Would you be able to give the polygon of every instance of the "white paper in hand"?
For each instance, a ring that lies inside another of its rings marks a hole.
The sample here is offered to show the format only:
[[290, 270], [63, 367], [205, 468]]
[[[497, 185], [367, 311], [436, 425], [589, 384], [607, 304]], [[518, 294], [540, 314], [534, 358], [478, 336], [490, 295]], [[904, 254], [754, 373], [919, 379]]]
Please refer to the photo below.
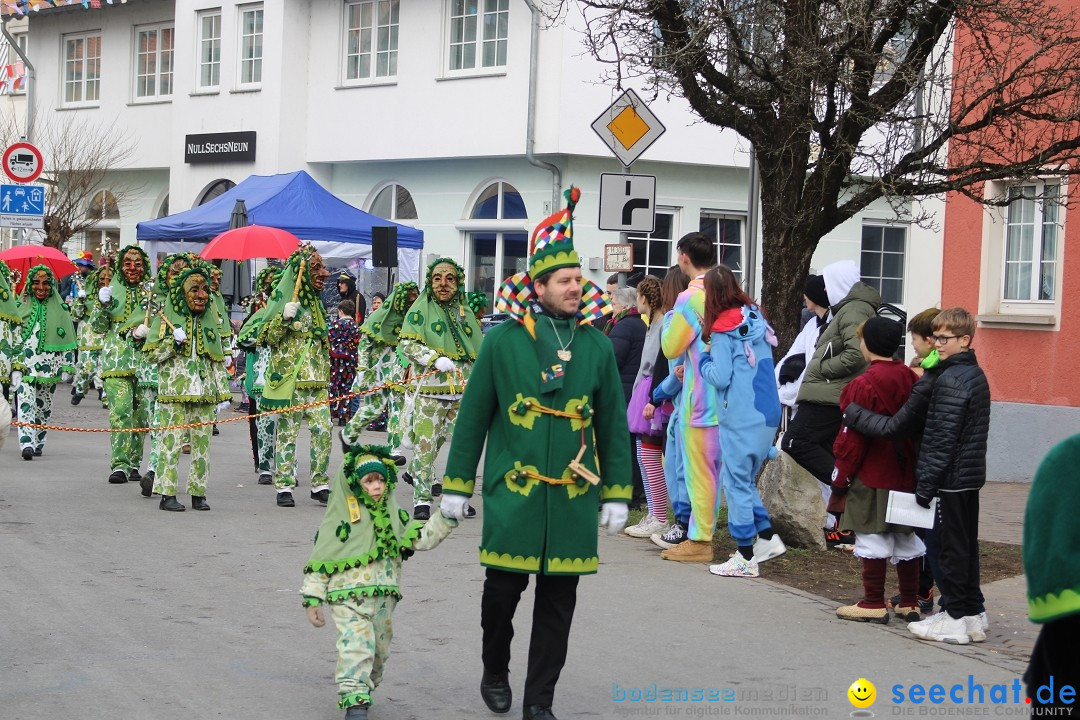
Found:
[[935, 520], [938, 498], [933, 498], [929, 508], [924, 508], [917, 504], [914, 493], [908, 493], [890, 490], [885, 518], [887, 523], [923, 528], [932, 528]]

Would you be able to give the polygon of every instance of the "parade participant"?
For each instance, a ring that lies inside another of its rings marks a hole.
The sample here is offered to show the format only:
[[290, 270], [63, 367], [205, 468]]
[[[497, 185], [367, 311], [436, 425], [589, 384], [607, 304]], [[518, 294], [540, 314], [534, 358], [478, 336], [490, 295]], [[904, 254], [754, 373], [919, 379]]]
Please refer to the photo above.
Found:
[[[210, 274], [210, 301], [211, 307], [216, 317], [215, 321], [222, 341], [223, 360], [215, 365], [217, 371], [222, 377], [225, 387], [229, 386], [234, 365], [235, 334], [230, 319], [228, 305], [220, 291], [222, 276], [222, 270], [213, 264], [205, 263]], [[217, 409], [219, 413], [231, 406], [231, 391], [229, 397], [222, 401]], [[218, 426], [214, 424], [212, 430], [212, 435], [219, 435]]]
[[386, 295], [381, 292], [375, 292], [372, 297], [371, 307], [370, 310], [372, 314], [379, 309], [386, 299]]
[[475, 315], [478, 323], [482, 323], [486, 310], [489, 306], [488, 296], [485, 291], [477, 291], [469, 292], [466, 297], [466, 302]]
[[547, 219], [534, 231], [528, 271], [510, 277], [497, 296], [496, 309], [513, 317], [489, 331], [467, 385], [443, 480], [442, 512], [459, 520], [474, 489], [477, 465], [487, 442], [483, 477], [484, 519], [479, 561], [487, 569], [481, 605], [483, 675], [480, 687], [481, 697], [492, 712], [507, 713], [513, 700], [508, 675], [514, 613], [531, 574], [537, 577], [523, 706], [525, 720], [555, 720], [551, 710], [556, 682], [565, 663], [579, 576], [598, 572], [597, 505], [602, 500], [601, 524], [615, 534], [625, 525], [632, 488], [625, 401], [612, 347], [604, 334], [587, 324], [610, 310], [600, 288], [583, 279], [572, 240], [572, 212], [581, 191], [571, 187], [566, 209]]
[[[354, 321], [355, 305], [352, 300], [342, 300], [337, 307], [336, 316], [330, 323], [328, 330], [330, 341], [330, 361], [331, 371], [329, 392], [331, 397], [341, 397], [349, 393], [356, 376], [358, 351], [360, 340], [360, 326]], [[331, 404], [331, 416], [334, 424], [344, 426], [356, 409], [356, 397], [348, 400], [337, 400]]]
[[[219, 326], [210, 299], [210, 273], [204, 265], [196, 265], [181, 273], [172, 283], [164, 306], [153, 320], [143, 349], [159, 368], [156, 421], [163, 427], [212, 422], [216, 405], [231, 396], [225, 376], [220, 372], [225, 353]], [[190, 472], [187, 487], [193, 510], [210, 510], [205, 497], [209, 475], [209, 447], [212, 425], [202, 424], [189, 429], [161, 430], [160, 472], [154, 483], [152, 491], [161, 495], [159, 508], [168, 511], [182, 511], [186, 508], [176, 499], [179, 457], [184, 439], [189, 437], [192, 448]]]
[[0, 382], [4, 386], [6, 399], [6, 390], [11, 383], [12, 358], [16, 348], [19, 327], [22, 323], [15, 294], [12, 288], [12, 272], [5, 262], [0, 261]]
[[77, 258], [72, 261], [77, 268], [77, 272], [67, 276], [60, 281], [58, 291], [63, 301], [71, 305], [76, 298], [84, 296], [85, 288], [89, 285], [88, 280], [89, 276], [95, 269], [92, 252], [85, 250], [80, 252]]
[[[246, 350], [245, 369], [245, 391], [249, 398], [249, 415], [257, 415], [260, 411], [259, 405], [264, 387], [266, 371], [269, 360], [269, 347], [254, 343], [254, 330], [261, 327], [264, 311], [270, 295], [280, 277], [282, 267], [271, 266], [261, 270], [256, 279], [256, 292], [248, 308], [249, 313], [237, 337], [238, 344]], [[259, 473], [258, 484], [263, 485], [273, 485], [274, 441], [277, 421], [273, 415], [263, 415], [249, 420], [255, 470]]]
[[[128, 245], [119, 252], [118, 267], [109, 284], [98, 291], [98, 299], [102, 306], [101, 312], [92, 319], [97, 331], [106, 334], [101, 356], [101, 373], [109, 403], [109, 423], [113, 430], [147, 427], [152, 418], [153, 396], [149, 389], [139, 384], [137, 375], [144, 363], [131, 332], [145, 322], [149, 314], [150, 293], [143, 285], [150, 281], [149, 261], [145, 252], [137, 245]], [[115, 484], [141, 479], [138, 469], [143, 455], [145, 432], [115, 432], [110, 434], [111, 450], [109, 482]]]
[[399, 588], [403, 560], [417, 550], [431, 550], [445, 538], [458, 523], [438, 513], [427, 524], [410, 523], [408, 514], [399, 507], [394, 496], [396, 472], [389, 448], [363, 445], [351, 449], [334, 479], [333, 491], [306, 567], [301, 593], [309, 622], [318, 629], [326, 624], [321, 604], [328, 603], [337, 630], [339, 707], [346, 709], [346, 720], [366, 720], [374, 689], [379, 685], [390, 650], [393, 612], [401, 595]]
[[[85, 281], [85, 286], [80, 289], [75, 300], [71, 305], [71, 315], [73, 320], [77, 321], [78, 354], [76, 370], [72, 384], [71, 405], [78, 405], [85, 396], [91, 384], [98, 389], [99, 397], [104, 403], [103, 385], [100, 375], [100, 357], [104, 342], [104, 334], [94, 329], [94, 315], [102, 311], [102, 305], [96, 301], [96, 292], [111, 283], [112, 269], [103, 259], [102, 267], [89, 274]], [[88, 292], [94, 295], [94, 298], [88, 297]]]
[[[21, 329], [15, 336], [18, 351], [13, 354], [11, 380], [18, 397], [18, 414], [22, 422], [33, 424], [47, 424], [52, 411], [52, 393], [65, 372], [73, 373], [77, 341], [68, 306], [60, 298], [55, 277], [51, 269], [44, 265], [36, 265], [27, 272], [27, 281], [19, 311], [22, 322]], [[22, 458], [27, 461], [42, 455], [47, 433], [44, 429], [24, 427], [20, 428], [20, 443]]]
[[347, 270], [341, 270], [338, 274], [336, 280], [336, 287], [327, 287], [321, 297], [327, 312], [330, 316], [343, 300], [350, 300], [354, 302], [355, 308], [353, 319], [362, 325], [367, 315], [367, 305], [363, 294], [358, 291], [356, 278], [351, 275]]
[[415, 378], [435, 370], [437, 374], [418, 381], [415, 390], [406, 390], [413, 396], [407, 401], [401, 422], [406, 423], [406, 435], [414, 453], [403, 479], [413, 485], [414, 519], [428, 520], [432, 500], [441, 490], [435, 482], [435, 464], [441, 447], [452, 434], [463, 390], [482, 339], [482, 334], [474, 313], [466, 305], [463, 289], [464, 271], [454, 260], [445, 257], [437, 259], [428, 266], [424, 289], [410, 308], [400, 334], [400, 351], [410, 362], [411, 377]]
[[296, 485], [296, 442], [302, 420], [306, 417], [310, 429], [311, 498], [325, 504], [329, 495], [328, 469], [332, 428], [328, 403], [329, 367], [329, 344], [326, 315], [319, 296], [329, 274], [320, 255], [311, 244], [306, 243], [290, 255], [257, 326], [250, 329], [256, 341], [269, 347], [266, 383], [259, 405], [261, 410], [280, 409], [315, 403], [312, 407], [284, 413], [278, 418], [274, 477], [279, 508], [295, 506], [292, 490]]

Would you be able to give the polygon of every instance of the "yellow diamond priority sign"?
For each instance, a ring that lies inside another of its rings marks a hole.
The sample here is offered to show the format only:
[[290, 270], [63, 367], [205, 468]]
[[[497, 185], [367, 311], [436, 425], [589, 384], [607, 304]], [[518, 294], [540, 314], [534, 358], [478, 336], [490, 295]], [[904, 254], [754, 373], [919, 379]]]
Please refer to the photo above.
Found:
[[633, 90], [627, 90], [593, 122], [592, 128], [621, 162], [625, 166], [630, 166], [666, 129]]

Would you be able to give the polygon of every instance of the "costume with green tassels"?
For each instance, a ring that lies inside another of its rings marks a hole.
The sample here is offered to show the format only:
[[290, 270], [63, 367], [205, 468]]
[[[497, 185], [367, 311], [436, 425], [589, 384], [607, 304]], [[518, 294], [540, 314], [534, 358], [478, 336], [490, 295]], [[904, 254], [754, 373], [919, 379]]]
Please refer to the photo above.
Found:
[[72, 382], [73, 394], [80, 398], [86, 395], [91, 381], [101, 390], [102, 386], [100, 374], [100, 357], [104, 344], [105, 334], [94, 329], [94, 316], [103, 310], [96, 296], [102, 271], [106, 269], [105, 265], [91, 272], [84, 280], [83, 289], [71, 304], [71, 317], [77, 322], [78, 354], [76, 371]]
[[7, 264], [0, 260], [0, 381], [7, 383], [10, 377], [12, 356], [17, 345], [16, 339], [19, 327], [22, 321], [11, 282], [11, 271]]

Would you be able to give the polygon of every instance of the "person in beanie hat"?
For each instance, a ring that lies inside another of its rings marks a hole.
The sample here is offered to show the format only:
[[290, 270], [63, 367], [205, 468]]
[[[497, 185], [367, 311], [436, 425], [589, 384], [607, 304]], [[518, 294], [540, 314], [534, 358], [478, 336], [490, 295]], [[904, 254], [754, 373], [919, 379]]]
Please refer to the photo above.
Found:
[[[854, 555], [862, 559], [863, 599], [855, 604], [836, 608], [838, 618], [855, 621], [887, 623], [890, 619], [884, 596], [887, 563], [891, 561], [896, 566], [901, 600], [894, 610], [899, 618], [911, 622], [921, 618], [917, 597], [924, 545], [911, 527], [889, 524], [884, 520], [890, 491], [911, 492], [915, 489], [915, 455], [913, 442], [909, 439], [892, 441], [865, 437], [845, 426], [834, 443], [835, 467], [832, 476], [832, 509], [844, 499], [840, 528], [855, 532]], [[872, 315], [857, 331], [863, 354], [869, 364], [866, 370], [847, 385], [841, 395], [840, 406], [842, 410], [854, 402], [881, 414], [894, 414], [905, 404], [918, 377], [903, 362], [892, 358], [903, 341], [903, 327], [899, 322]]]
[[[23, 299], [19, 308], [21, 320], [21, 334], [16, 335], [18, 351], [13, 355], [11, 379], [18, 396], [18, 413], [21, 421], [33, 424], [47, 424], [51, 415], [53, 390], [65, 372], [73, 374], [77, 340], [68, 305], [61, 300], [53, 271], [45, 265], [37, 265], [28, 270]], [[42, 454], [48, 431], [24, 426], [20, 428], [19, 438], [23, 460], [30, 460]]]
[[803, 314], [806, 320], [799, 334], [786, 353], [775, 366], [778, 395], [781, 403], [789, 413], [789, 421], [797, 412], [797, 399], [806, 368], [815, 353], [817, 340], [822, 330], [827, 324], [826, 316], [829, 310], [823, 275], [809, 275], [804, 286], [804, 306]]
[[807, 278], [804, 288], [804, 296], [817, 306], [828, 309], [830, 303], [826, 290], [824, 276], [811, 274]]
[[1077, 468], [1080, 464], [1080, 433], [1054, 446], [1040, 464], [1032, 482], [1025, 511], [1023, 538], [1023, 559], [1026, 578], [1030, 621], [1042, 625], [1023, 678], [1032, 707], [1073, 707], [1071, 697], [1067, 703], [1058, 691], [1064, 685], [1076, 686], [1080, 680], [1080, 655], [1076, 650], [1080, 637], [1080, 564], [1076, 552], [1080, 539], [1080, 526], [1075, 517], [1080, 488], [1075, 481]]
[[336, 627], [338, 656], [336, 673], [339, 689], [339, 707], [346, 710], [346, 720], [366, 720], [373, 693], [380, 682], [389, 655], [393, 613], [399, 599], [402, 563], [415, 551], [435, 548], [459, 523], [438, 512], [427, 523], [410, 522], [408, 513], [399, 506], [394, 495], [396, 480], [395, 462], [388, 447], [361, 445], [350, 448], [334, 480], [325, 513], [315, 537], [313, 550], [304, 570], [304, 580], [300, 591], [309, 621], [317, 628], [325, 626], [322, 604], [328, 605]]
[[483, 674], [480, 683], [481, 698], [491, 711], [507, 713], [513, 700], [508, 675], [514, 612], [532, 574], [536, 577], [533, 623], [523, 701], [524, 720], [551, 720], [556, 682], [565, 663], [579, 576], [598, 572], [597, 505], [602, 501], [601, 524], [615, 534], [625, 525], [632, 488], [625, 400], [611, 342], [587, 323], [611, 311], [601, 289], [583, 278], [573, 241], [572, 214], [581, 192], [575, 187], [566, 192], [568, 206], [540, 224], [532, 236], [528, 270], [508, 278], [496, 297], [496, 309], [513, 317], [489, 331], [466, 388], [443, 479], [442, 511], [460, 519], [475, 488], [476, 470], [486, 442], [483, 492], [484, 514], [479, 562], [487, 569], [481, 604]]

